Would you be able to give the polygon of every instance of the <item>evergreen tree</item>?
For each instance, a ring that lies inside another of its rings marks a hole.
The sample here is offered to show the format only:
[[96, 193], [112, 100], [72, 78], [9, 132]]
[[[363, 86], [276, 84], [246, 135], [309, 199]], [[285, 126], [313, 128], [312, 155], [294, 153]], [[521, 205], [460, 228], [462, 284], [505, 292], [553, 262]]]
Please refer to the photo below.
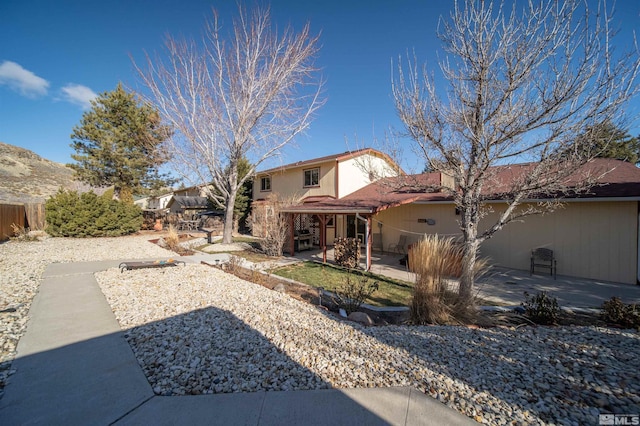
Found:
[[[240, 229], [244, 228], [244, 225], [251, 209], [251, 202], [253, 186], [253, 178], [249, 177], [239, 188], [234, 209], [234, 215]], [[243, 157], [238, 164], [238, 174], [240, 179], [242, 179], [251, 171], [251, 164], [247, 159]]]
[[611, 158], [626, 161], [634, 164], [638, 164], [640, 157], [640, 137], [633, 137], [626, 131], [618, 127], [609, 121], [605, 121], [597, 125], [588, 127], [580, 137], [581, 141], [585, 149], [591, 150], [595, 156], [602, 158]]
[[80, 180], [94, 186], [114, 186], [114, 199], [120, 199], [123, 194], [143, 193], [147, 190], [169, 185], [174, 181], [167, 176], [159, 173], [158, 167], [169, 160], [167, 154], [161, 147], [162, 142], [171, 135], [170, 128], [161, 124], [158, 112], [148, 104], [141, 103], [133, 93], [127, 93], [119, 83], [114, 91], [102, 93], [92, 103], [92, 109], [84, 113], [80, 124], [74, 127], [71, 137], [73, 141], [71, 145], [77, 153], [71, 156], [77, 162], [68, 166], [73, 169]]

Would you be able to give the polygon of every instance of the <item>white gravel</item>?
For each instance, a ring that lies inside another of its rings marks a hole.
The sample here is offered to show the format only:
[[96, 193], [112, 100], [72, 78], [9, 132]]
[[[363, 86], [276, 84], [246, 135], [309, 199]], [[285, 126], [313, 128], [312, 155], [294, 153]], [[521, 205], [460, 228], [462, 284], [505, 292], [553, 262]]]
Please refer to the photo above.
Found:
[[116, 269], [98, 273], [98, 280], [155, 392], [162, 395], [173, 395], [271, 390], [396, 386], [414, 386], [461, 412], [486, 424], [596, 424], [599, 412], [640, 413], [640, 336], [637, 332], [590, 327], [540, 327], [481, 329], [462, 327], [413, 327], [405, 326], [365, 327], [342, 320], [315, 307], [203, 265], [188, 265], [178, 268], [133, 271], [122, 274]]
[[[337, 387], [414, 386], [469, 416], [487, 424], [597, 424], [599, 413], [640, 414], [640, 334], [634, 331], [589, 327], [539, 327], [480, 329], [461, 327], [369, 327], [345, 321], [312, 306], [200, 264], [181, 267], [120, 272], [116, 268], [97, 274], [99, 282], [156, 394], [170, 395]], [[2, 342], [0, 376], [3, 384], [9, 372], [17, 341], [24, 331], [28, 309], [47, 263], [163, 257], [173, 254], [147, 242], [150, 236], [82, 240], [53, 238], [41, 242], [0, 244], [0, 338]]]

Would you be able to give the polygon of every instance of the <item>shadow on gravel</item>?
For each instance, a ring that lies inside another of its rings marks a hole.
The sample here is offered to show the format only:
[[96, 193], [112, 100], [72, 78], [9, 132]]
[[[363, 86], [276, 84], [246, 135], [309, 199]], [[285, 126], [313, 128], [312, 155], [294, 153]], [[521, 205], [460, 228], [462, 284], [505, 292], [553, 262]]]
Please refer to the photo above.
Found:
[[[322, 423], [337, 424], [344, 421], [345, 413], [362, 424], [389, 424], [385, 420], [347, 395], [337, 392], [316, 391], [301, 399], [299, 394], [290, 405], [284, 392], [262, 392], [172, 397], [159, 397], [154, 394], [175, 395], [183, 393], [180, 389], [187, 384], [198, 393], [243, 391], [243, 383], [258, 381], [255, 386], [264, 390], [283, 388], [329, 388], [317, 375], [293, 361], [258, 332], [250, 328], [230, 312], [214, 308], [206, 308], [120, 332], [115, 332], [69, 343], [69, 336], [60, 338], [67, 344], [56, 345], [54, 336], [38, 336], [39, 340], [51, 345], [49, 349], [39, 351], [21, 348], [19, 353], [29, 353], [15, 359], [13, 365], [16, 372], [10, 379], [0, 403], [0, 424], [152, 424], [259, 424], [283, 424], [293, 419], [304, 424]], [[138, 343], [140, 357], [151, 357], [152, 352], [161, 353], [156, 361], [145, 362], [151, 383], [146, 378], [125, 338], [125, 334]], [[67, 321], [54, 326], [62, 334], [74, 334], [75, 323]], [[197, 343], [207, 345], [204, 355], [193, 346]], [[199, 370], [197, 374], [185, 373], [194, 369]], [[296, 385], [291, 377], [302, 384]], [[273, 405], [264, 401], [277, 401]]]

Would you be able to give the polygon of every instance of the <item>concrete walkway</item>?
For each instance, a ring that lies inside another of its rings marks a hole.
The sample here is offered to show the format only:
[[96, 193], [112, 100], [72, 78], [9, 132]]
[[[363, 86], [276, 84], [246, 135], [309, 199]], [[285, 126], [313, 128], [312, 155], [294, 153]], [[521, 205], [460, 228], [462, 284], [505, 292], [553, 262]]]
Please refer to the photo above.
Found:
[[[148, 425], [198, 424], [247, 425], [456, 425], [475, 424], [472, 420], [412, 388], [393, 388], [244, 393], [200, 396], [165, 397], [155, 396], [93, 275], [97, 271], [119, 266], [119, 261], [65, 264], [51, 264], [43, 274], [43, 281], [31, 307], [27, 331], [19, 342], [17, 356], [13, 364], [16, 373], [10, 377], [0, 404], [0, 424], [15, 425], [46, 424], [83, 425], [87, 424]], [[187, 261], [199, 261], [194, 258], [182, 258]]]

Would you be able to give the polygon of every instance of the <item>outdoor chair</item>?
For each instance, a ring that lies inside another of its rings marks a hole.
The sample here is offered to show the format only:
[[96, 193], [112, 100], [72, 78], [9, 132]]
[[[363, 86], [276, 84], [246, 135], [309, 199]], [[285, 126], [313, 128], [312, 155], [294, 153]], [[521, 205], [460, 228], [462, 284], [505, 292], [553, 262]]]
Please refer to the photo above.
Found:
[[537, 248], [532, 251], [530, 267], [530, 275], [533, 275], [536, 267], [549, 269], [551, 275], [556, 279], [557, 262], [554, 256], [553, 250], [545, 248]]
[[400, 235], [399, 240], [397, 244], [390, 244], [388, 248], [388, 251], [394, 251], [404, 253], [406, 254], [407, 239], [407, 235]]

